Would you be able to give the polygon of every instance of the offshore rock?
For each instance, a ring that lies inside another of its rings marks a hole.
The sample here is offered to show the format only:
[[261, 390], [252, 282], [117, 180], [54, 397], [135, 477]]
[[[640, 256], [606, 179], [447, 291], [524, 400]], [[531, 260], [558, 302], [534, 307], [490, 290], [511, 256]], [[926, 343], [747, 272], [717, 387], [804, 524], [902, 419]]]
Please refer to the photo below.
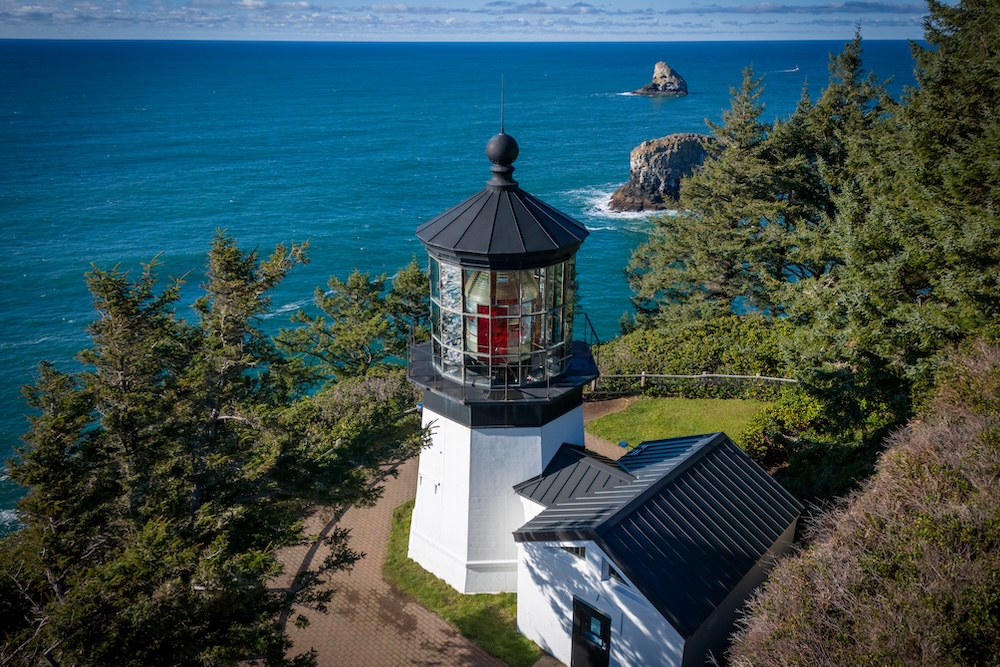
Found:
[[613, 193], [610, 202], [610, 208], [619, 211], [635, 211], [664, 210], [670, 208], [679, 198], [681, 178], [689, 174], [705, 160], [705, 143], [715, 141], [707, 135], [694, 133], [678, 133], [645, 142], [633, 149], [630, 155], [630, 180]]
[[688, 94], [688, 87], [685, 80], [665, 62], [661, 61], [655, 64], [652, 81], [634, 92], [634, 94], [652, 96], [682, 96]]

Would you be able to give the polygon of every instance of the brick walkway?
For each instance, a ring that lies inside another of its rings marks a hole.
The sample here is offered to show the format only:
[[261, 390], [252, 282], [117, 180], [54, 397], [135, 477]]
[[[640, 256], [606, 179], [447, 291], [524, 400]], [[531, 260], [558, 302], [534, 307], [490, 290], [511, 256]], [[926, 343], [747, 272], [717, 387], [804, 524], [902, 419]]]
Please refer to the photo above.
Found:
[[[460, 635], [436, 615], [402, 596], [383, 580], [381, 570], [394, 509], [415, 496], [418, 461], [414, 459], [400, 466], [398, 478], [386, 480], [384, 496], [373, 508], [350, 508], [337, 525], [351, 530], [350, 547], [365, 554], [350, 572], [336, 572], [328, 582], [334, 591], [328, 615], [296, 609], [286, 624], [293, 643], [292, 654], [316, 649], [319, 667], [507, 667], [503, 663]], [[287, 580], [302, 567], [319, 563], [326, 554], [314, 545], [285, 550], [282, 555]], [[612, 458], [617, 458], [625, 451], [613, 444], [586, 434], [586, 446]], [[585, 419], [589, 420], [604, 412], [622, 408], [623, 404], [612, 404], [585, 404]], [[329, 520], [317, 515], [308, 520], [307, 534], [320, 534], [331, 528]], [[561, 663], [545, 655], [534, 667], [558, 667]], [[300, 612], [310, 620], [309, 626], [301, 629], [294, 626], [295, 615]]]
[[[386, 553], [386, 543], [394, 509], [415, 495], [417, 460], [413, 459], [401, 466], [399, 478], [387, 480], [385, 494], [374, 508], [350, 508], [337, 525], [351, 530], [350, 546], [366, 554], [350, 572], [338, 572], [331, 577], [330, 584], [334, 591], [328, 615], [304, 611], [311, 623], [304, 629], [294, 628], [294, 614], [286, 625], [294, 644], [292, 653], [307, 651], [310, 647], [317, 650], [319, 667], [397, 667], [408, 666], [475, 667], [504, 667], [505, 663], [489, 655], [476, 645], [464, 638], [433, 613], [403, 597], [383, 580], [381, 570]], [[287, 573], [295, 573], [306, 559], [317, 564], [325, 554], [314, 548], [303, 547], [284, 551], [282, 559]], [[318, 534], [327, 527], [319, 516], [311, 518], [307, 533]]]

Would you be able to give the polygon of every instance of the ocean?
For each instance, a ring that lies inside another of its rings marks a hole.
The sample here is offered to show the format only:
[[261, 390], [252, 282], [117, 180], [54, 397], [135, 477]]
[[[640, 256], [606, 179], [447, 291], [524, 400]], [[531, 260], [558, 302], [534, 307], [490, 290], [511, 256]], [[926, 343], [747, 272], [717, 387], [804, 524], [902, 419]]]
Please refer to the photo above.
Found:
[[[134, 269], [158, 256], [164, 276], [188, 275], [183, 310], [196, 298], [206, 251], [216, 230], [228, 230], [245, 247], [267, 252], [280, 242], [309, 240], [310, 264], [296, 269], [274, 294], [267, 327], [277, 331], [299, 307], [308, 307], [315, 287], [355, 269], [388, 276], [424, 251], [413, 233], [418, 225], [480, 190], [491, 175], [484, 145], [500, 129], [502, 79], [505, 129], [521, 145], [514, 176], [526, 190], [585, 223], [591, 234], [577, 255], [580, 302], [603, 340], [614, 336], [630, 302], [623, 269], [650, 227], [649, 216], [609, 212], [609, 194], [629, 177], [629, 151], [643, 141], [677, 132], [706, 132], [705, 119], [719, 122], [745, 66], [765, 77], [766, 121], [788, 116], [806, 84], [814, 99], [827, 83], [829, 54], [841, 51], [843, 42], [619, 43], [455, 43], [441, 44], [225, 42], [33, 41], [0, 40], [0, 222], [5, 248], [0, 274], [0, 459], [10, 457], [26, 427], [21, 387], [31, 382], [38, 362], [46, 359], [65, 369], [76, 369], [75, 353], [89, 344], [85, 328], [95, 315], [83, 279], [90, 267]], [[914, 80], [908, 42], [864, 42], [865, 67], [890, 83], [895, 98]], [[689, 83], [689, 96], [669, 99], [627, 95], [650, 80], [655, 62], [668, 62]], [[13, 506], [21, 490], [0, 472], [0, 532], [15, 521]]]

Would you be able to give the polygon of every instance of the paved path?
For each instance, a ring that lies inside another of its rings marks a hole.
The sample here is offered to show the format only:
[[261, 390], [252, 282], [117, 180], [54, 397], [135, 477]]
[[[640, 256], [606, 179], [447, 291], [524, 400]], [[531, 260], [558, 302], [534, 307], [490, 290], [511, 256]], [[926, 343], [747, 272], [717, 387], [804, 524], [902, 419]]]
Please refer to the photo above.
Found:
[[[294, 643], [292, 654], [316, 649], [319, 667], [506, 667], [503, 663], [460, 635], [436, 615], [402, 596], [383, 580], [381, 571], [393, 510], [415, 496], [418, 460], [414, 459], [399, 467], [399, 476], [386, 482], [384, 495], [373, 508], [350, 508], [336, 525], [351, 530], [350, 546], [365, 555], [350, 572], [336, 572], [328, 582], [334, 591], [328, 614], [296, 609], [286, 623], [289, 634]], [[326, 554], [322, 547], [314, 545], [285, 550], [281, 559], [289, 576], [311, 563], [318, 564]], [[624, 452], [617, 445], [588, 436], [586, 446], [615, 459]], [[333, 528], [329, 518], [317, 515], [308, 520], [307, 534], [320, 534]], [[589, 420], [611, 408], [599, 402], [585, 405], [585, 419]], [[534, 667], [555, 667], [562, 664], [546, 655]], [[306, 628], [294, 627], [296, 613], [301, 613], [311, 621]]]
[[[334, 591], [328, 614], [302, 612], [311, 622], [305, 629], [294, 628], [293, 615], [286, 626], [294, 643], [293, 653], [305, 652], [311, 647], [317, 651], [319, 667], [399, 667], [408, 666], [473, 667], [504, 667], [505, 663], [493, 657], [459, 634], [436, 615], [402, 596], [383, 580], [381, 569], [386, 553], [386, 543], [394, 509], [415, 495], [417, 460], [413, 459], [401, 466], [399, 478], [387, 480], [385, 493], [377, 505], [371, 508], [350, 508], [337, 525], [351, 530], [350, 546], [365, 555], [350, 572], [338, 572], [331, 577], [330, 584]], [[287, 572], [296, 572], [307, 558], [318, 564], [325, 554], [321, 549], [303, 547], [285, 551], [282, 558]], [[307, 532], [317, 534], [327, 527], [321, 517], [312, 517]]]

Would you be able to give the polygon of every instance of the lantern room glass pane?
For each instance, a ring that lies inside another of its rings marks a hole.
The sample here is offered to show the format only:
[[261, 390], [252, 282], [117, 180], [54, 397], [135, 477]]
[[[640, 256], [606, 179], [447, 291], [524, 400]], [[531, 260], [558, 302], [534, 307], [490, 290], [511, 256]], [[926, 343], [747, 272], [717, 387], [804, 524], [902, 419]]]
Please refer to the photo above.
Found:
[[454, 311], [443, 310], [441, 320], [441, 341], [443, 345], [459, 349], [461, 348], [462, 326], [461, 316]]
[[440, 340], [441, 336], [441, 309], [439, 304], [432, 298], [430, 306], [431, 310], [430, 322], [432, 339]]
[[440, 302], [442, 307], [453, 310], [460, 310], [462, 302], [461, 273], [458, 267], [444, 262], [440, 263]]
[[470, 269], [432, 258], [430, 263], [432, 332], [435, 355], [440, 371], [452, 378], [474, 386], [521, 385], [543, 383], [565, 371], [569, 309], [572, 260], [551, 266], [527, 270], [504, 270]]
[[434, 258], [430, 258], [429, 267], [430, 293], [432, 302], [435, 301], [440, 301], [440, 266], [438, 261]]

